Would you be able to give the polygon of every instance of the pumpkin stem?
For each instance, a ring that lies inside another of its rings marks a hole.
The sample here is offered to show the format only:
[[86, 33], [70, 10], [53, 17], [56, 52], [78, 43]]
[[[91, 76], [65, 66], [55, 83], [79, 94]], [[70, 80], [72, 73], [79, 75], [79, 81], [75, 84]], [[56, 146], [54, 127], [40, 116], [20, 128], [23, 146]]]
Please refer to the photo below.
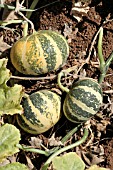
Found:
[[42, 170], [47, 170], [47, 169], [53, 158], [62, 153], [63, 152], [64, 152], [75, 147], [80, 145], [87, 139], [88, 135], [88, 131], [86, 128], [84, 131], [84, 134], [82, 138], [76, 142], [70, 145], [64, 147], [60, 149], [51, 155], [45, 163], [42, 168]]
[[62, 91], [64, 91], [68, 93], [69, 91], [69, 89], [68, 88], [63, 86], [61, 82], [62, 75], [63, 76], [64, 76], [68, 74], [72, 71], [75, 71], [77, 67], [78, 66], [75, 66], [71, 67], [65, 70], [62, 70], [58, 75], [58, 79], [57, 80], [58, 84]]
[[28, 34], [28, 22], [26, 21], [23, 22], [24, 27], [23, 32], [23, 37], [27, 36]]
[[102, 44], [103, 32], [103, 28], [101, 27], [99, 35], [98, 46], [98, 53], [100, 64], [100, 71], [101, 73], [98, 81], [100, 85], [101, 82], [102, 84], [102, 80], [103, 81], [106, 74], [111, 63], [113, 59], [113, 51], [110, 56], [110, 58], [109, 56], [106, 62], [105, 62], [102, 52]]

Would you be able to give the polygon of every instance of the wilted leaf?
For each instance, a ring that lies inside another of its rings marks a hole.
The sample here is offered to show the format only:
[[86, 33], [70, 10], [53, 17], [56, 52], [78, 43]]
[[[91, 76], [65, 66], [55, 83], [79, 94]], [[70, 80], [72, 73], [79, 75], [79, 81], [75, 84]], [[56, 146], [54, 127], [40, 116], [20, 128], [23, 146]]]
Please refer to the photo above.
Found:
[[54, 158], [52, 162], [53, 166], [54, 169], [57, 170], [83, 170], [85, 169], [85, 165], [81, 158], [75, 153], [73, 152], [69, 152], [71, 153], [66, 153], [65, 155], [57, 157]]
[[60, 141], [60, 138], [55, 138], [55, 133], [51, 136], [52, 137], [48, 139], [49, 146], [60, 146], [64, 144]]
[[20, 140], [20, 133], [18, 129], [13, 125], [9, 124], [6, 124], [1, 127], [0, 128], [0, 162], [1, 162], [7, 157], [13, 155], [13, 154], [18, 152], [19, 150], [16, 146], [16, 144], [18, 144]]
[[18, 113], [22, 113], [23, 109], [21, 105], [20, 104], [22, 97], [24, 94], [23, 89], [21, 85], [16, 84], [12, 87], [7, 86], [6, 82], [10, 79], [11, 75], [10, 71], [6, 68], [7, 63], [7, 59], [0, 59], [0, 115], [4, 114], [8, 114], [12, 115]]
[[96, 165], [91, 166], [89, 169], [86, 170], [109, 170], [111, 169], [105, 168], [103, 168]]
[[0, 170], [28, 170], [27, 166], [25, 166], [25, 165], [18, 162], [14, 162], [16, 163], [12, 163], [2, 167], [0, 167]]
[[3, 52], [8, 49], [12, 47], [11, 46], [7, 44], [7, 43], [3, 41], [3, 36], [1, 36], [0, 39], [0, 52]]
[[73, 17], [79, 22], [81, 21], [83, 16], [86, 16], [89, 10], [89, 6], [85, 6], [81, 4], [83, 3], [79, 2], [76, 2], [78, 3], [75, 3], [74, 7], [73, 7], [71, 12], [72, 12]]

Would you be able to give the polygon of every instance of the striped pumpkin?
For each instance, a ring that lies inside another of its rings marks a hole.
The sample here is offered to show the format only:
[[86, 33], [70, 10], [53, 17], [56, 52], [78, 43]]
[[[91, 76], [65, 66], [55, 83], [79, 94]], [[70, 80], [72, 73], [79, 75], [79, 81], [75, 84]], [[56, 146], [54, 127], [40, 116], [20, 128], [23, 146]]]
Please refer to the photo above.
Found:
[[57, 123], [60, 118], [61, 114], [61, 104], [60, 97], [55, 93], [48, 90], [41, 90], [39, 91], [34, 93], [25, 98], [24, 103], [23, 101], [23, 105], [24, 113], [21, 115], [17, 115], [17, 121], [21, 128], [25, 131], [32, 134], [40, 134], [47, 131], [48, 130]]
[[10, 53], [11, 61], [15, 68], [20, 72], [24, 74], [33, 75], [38, 75], [48, 73], [48, 72], [56, 70], [62, 66], [66, 61], [69, 54], [69, 47], [65, 38], [60, 34], [54, 31], [48, 30], [41, 30], [29, 36], [24, 37], [17, 41], [13, 46]]
[[80, 80], [73, 85], [72, 89], [70, 89], [69, 94], [68, 92], [64, 101], [63, 108], [63, 109], [65, 116], [71, 121], [75, 123], [81, 123], [88, 120], [91, 117], [97, 113], [99, 109], [101, 104], [102, 104], [103, 95], [102, 94], [102, 90], [99, 84], [93, 79], [89, 78], [85, 78], [85, 79]]

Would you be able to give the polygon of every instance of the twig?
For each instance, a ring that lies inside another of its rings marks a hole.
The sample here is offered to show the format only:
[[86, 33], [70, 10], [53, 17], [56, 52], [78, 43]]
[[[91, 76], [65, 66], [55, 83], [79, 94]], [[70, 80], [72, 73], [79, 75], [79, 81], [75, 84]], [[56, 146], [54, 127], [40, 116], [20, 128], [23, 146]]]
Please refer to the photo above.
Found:
[[[58, 1], [55, 1], [51, 3], [48, 4], [36, 9], [28, 9], [23, 7], [19, 9], [19, 11], [23, 11], [27, 12], [25, 11], [31, 12], [36, 11], [49, 6], [55, 3], [60, 1], [61, 0], [56, 0]], [[15, 6], [13, 6], [5, 4], [0, 4], [0, 8], [6, 8], [11, 10], [15, 10]]]
[[12, 74], [11, 78], [13, 79], [24, 80], [38, 80], [49, 79], [53, 79], [57, 77], [57, 75], [54, 75], [46, 77], [27, 77], [13, 76]]
[[84, 64], [89, 63], [90, 58], [92, 51], [93, 48], [96, 40], [99, 33], [102, 28], [102, 26], [106, 24], [108, 22], [113, 21], [113, 19], [111, 19], [111, 20], [106, 18], [105, 22], [104, 20], [103, 22], [100, 26], [97, 32], [94, 37], [90, 47], [89, 49], [89, 53], [87, 58], [86, 59], [84, 63], [82, 63], [82, 64], [79, 68], [77, 72], [78, 74], [79, 72], [82, 68], [84, 65]]
[[82, 64], [77, 71], [78, 74], [79, 72], [82, 68], [84, 65], [85, 64], [87, 63], [88, 65], [92, 51], [94, 45], [98, 35], [100, 31], [102, 26], [100, 26], [100, 27], [96, 34], [95, 33], [95, 37], [94, 37], [90, 47], [89, 49], [89, 53], [88, 56], [84, 62], [83, 64], [82, 62]]

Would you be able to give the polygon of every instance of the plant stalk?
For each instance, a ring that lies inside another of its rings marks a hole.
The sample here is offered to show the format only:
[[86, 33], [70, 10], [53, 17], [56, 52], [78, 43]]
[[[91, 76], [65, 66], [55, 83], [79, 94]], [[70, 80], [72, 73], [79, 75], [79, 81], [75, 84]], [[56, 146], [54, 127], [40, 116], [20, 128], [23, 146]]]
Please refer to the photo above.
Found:
[[61, 79], [63, 75], [64, 77], [66, 73], [66, 75], [69, 74], [71, 72], [76, 70], [77, 68], [76, 64], [75, 66], [69, 68], [65, 70], [62, 70], [58, 75], [58, 79], [57, 80], [58, 84], [62, 91], [64, 91], [68, 93], [69, 91], [69, 89], [68, 88], [63, 86], [61, 82]]
[[45, 155], [45, 156], [49, 156], [49, 155], [48, 151], [44, 151], [39, 149], [32, 148], [27, 146], [23, 146], [20, 144], [15, 145], [20, 149], [21, 149], [27, 152], [32, 152]]
[[98, 53], [100, 64], [100, 70], [103, 74], [103, 71], [105, 66], [105, 62], [102, 52], [102, 43], [103, 33], [103, 29], [101, 26], [100, 30], [98, 44]]
[[108, 58], [106, 62], [105, 62], [102, 52], [102, 42], [103, 32], [103, 28], [101, 27], [99, 35], [98, 46], [98, 53], [100, 64], [100, 72], [101, 72], [98, 82], [100, 85], [104, 79], [105, 76], [111, 63], [113, 60], [113, 51], [111, 54]]
[[15, 20], [3, 21], [0, 20], [0, 25], [5, 26], [12, 24], [22, 23], [24, 21], [22, 20], [16, 19], [18, 20]]
[[[45, 156], [49, 156], [55, 152], [59, 150], [57, 149], [60, 149], [60, 146], [56, 147], [55, 147], [52, 149], [45, 151], [35, 148], [33, 148], [29, 146], [24, 146], [20, 144], [15, 145], [20, 149], [21, 149], [27, 152], [30, 151], [28, 152], [32, 152], [45, 155]], [[72, 129], [67, 135], [63, 137], [61, 141], [63, 144], [77, 131], [81, 125], [78, 125], [78, 126]], [[29, 96], [27, 95], [25, 96], [23, 97], [25, 97]]]
[[26, 37], [28, 34], [28, 23], [29, 22], [25, 21], [23, 23], [24, 26], [23, 31], [23, 37]]
[[[39, 1], [40, 0], [33, 0], [32, 5], [31, 3], [30, 9], [34, 10], [34, 9]], [[26, 16], [29, 20], [31, 16], [33, 11], [28, 11], [26, 12]]]
[[77, 146], [81, 144], [87, 139], [88, 135], [88, 131], [86, 128], [84, 131], [84, 134], [82, 138], [78, 141], [70, 145], [64, 147], [60, 149], [51, 155], [45, 163], [42, 168], [42, 170], [47, 170], [47, 169], [53, 158], [62, 153]]

